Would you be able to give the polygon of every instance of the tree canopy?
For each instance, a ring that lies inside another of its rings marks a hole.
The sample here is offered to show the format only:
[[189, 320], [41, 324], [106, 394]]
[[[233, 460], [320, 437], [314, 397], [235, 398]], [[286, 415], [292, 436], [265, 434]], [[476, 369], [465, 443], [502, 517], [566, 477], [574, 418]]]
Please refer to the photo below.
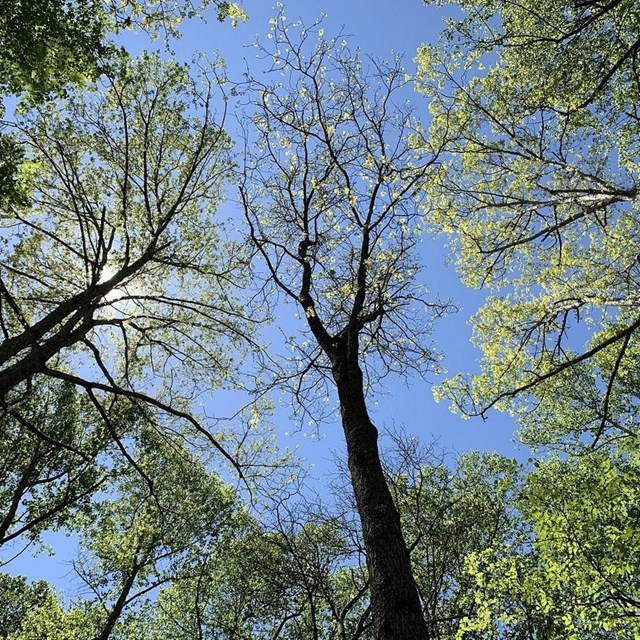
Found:
[[462, 637], [634, 637], [637, 632], [636, 526], [633, 490], [637, 451], [638, 253], [637, 186], [638, 102], [637, 50], [640, 42], [638, 6], [631, 2], [493, 2], [461, 3], [465, 17], [451, 22], [438, 47], [423, 47], [418, 56], [423, 91], [431, 97], [432, 136], [449, 139], [438, 180], [426, 186], [432, 198], [427, 216], [434, 229], [447, 232], [462, 277], [469, 285], [488, 289], [487, 301], [474, 318], [475, 342], [483, 351], [480, 374], [455, 376], [439, 390], [466, 414], [484, 415], [492, 406], [512, 411], [520, 421], [522, 440], [537, 448], [560, 449], [561, 457], [537, 461], [518, 492], [521, 530], [511, 544], [468, 556], [467, 569], [478, 579], [477, 616], [462, 623]]
[[[483, 413], [494, 404], [527, 412], [534, 405], [538, 414], [554, 413], [558, 396], [566, 393], [566, 401], [581, 406], [582, 433], [589, 432], [595, 443], [609, 430], [617, 435], [632, 427], [612, 408], [620, 403], [634, 405], [633, 385], [625, 383], [636, 364], [638, 318], [636, 313], [638, 265], [636, 245], [638, 116], [634, 111], [640, 89], [636, 73], [639, 16], [635, 2], [564, 3], [560, 12], [556, 2], [531, 3], [486, 2], [464, 5], [466, 19], [451, 25], [444, 53], [425, 47], [418, 57], [425, 80], [424, 89], [432, 94], [433, 136], [453, 138], [438, 184], [431, 186], [431, 219], [437, 227], [453, 233], [462, 276], [471, 286], [486, 286], [492, 294], [475, 319], [476, 340], [484, 350], [483, 372], [473, 380], [470, 391], [461, 379], [446, 385], [464, 412]], [[467, 82], [466, 75], [480, 72]]]
[[[436, 45], [424, 45], [417, 54], [418, 78], [407, 73], [400, 54], [386, 63], [352, 48], [348, 37], [325, 35], [325, 22], [288, 21], [280, 4], [242, 82], [231, 83], [220, 57], [196, 52], [186, 63], [171, 52], [183, 21], [214, 11], [219, 19], [244, 20], [240, 5], [214, 0], [49, 0], [5, 3], [0, 8], [0, 91], [7, 113], [0, 132], [0, 552], [0, 639], [5, 640], [410, 640], [523, 640], [640, 638], [640, 546], [638, 430], [638, 188], [640, 11], [632, 0], [461, 1]], [[401, 432], [378, 429], [371, 408], [394, 377], [410, 384], [438, 374], [440, 359], [431, 331], [452, 307], [424, 289], [421, 272], [430, 268], [418, 243], [427, 233], [446, 233], [463, 282], [488, 293], [473, 321], [475, 342], [483, 352], [479, 373], [459, 373], [439, 388], [464, 414], [485, 416], [492, 407], [513, 412], [532, 457], [525, 464], [487, 451], [448, 455]], [[321, 491], [301, 461], [282, 448], [270, 425], [298, 419], [341, 424], [346, 453], [323, 474]], [[68, 588], [13, 575], [13, 559], [27, 548], [43, 551], [50, 533], [74, 537]], [[272, 317], [281, 322], [289, 353], [278, 352], [263, 327]], [[133, 57], [122, 45], [125, 33], [156, 49]], [[230, 222], [219, 212], [226, 196], [238, 189], [239, 199], [228, 203]], [[414, 107], [406, 100], [414, 80], [422, 94]]]
[[144, 30], [152, 34], [180, 35], [176, 28], [184, 18], [196, 16], [209, 5], [216, 6], [219, 20], [230, 18], [234, 23], [246, 17], [237, 3], [208, 0], [194, 3], [189, 0], [181, 0], [170, 4], [155, 0], [43, 0], [36, 2], [19, 0], [3, 3], [0, 12], [0, 46], [2, 50], [0, 57], [0, 94], [25, 95], [32, 101], [39, 102], [52, 94], [59, 94], [70, 85], [82, 85], [88, 80], [96, 78], [122, 49], [114, 44], [113, 37], [123, 29]]
[[204, 434], [206, 430], [184, 411], [197, 380], [200, 392], [218, 387], [227, 375], [233, 345], [248, 335], [248, 313], [233, 302], [227, 286], [232, 277], [239, 285], [243, 254], [237, 250], [233, 258], [213, 219], [229, 169], [229, 140], [212, 100], [218, 88], [216, 63], [199, 62], [197, 77], [192, 77], [182, 65], [147, 55], [113, 75], [107, 75], [99, 89], [73, 91], [67, 101], [41, 106], [9, 126], [24, 152], [16, 188], [23, 194], [23, 202], [10, 204], [2, 213], [3, 227], [11, 232], [1, 250], [2, 289], [0, 361], [4, 364], [0, 383], [3, 402], [18, 412], [21, 399], [31, 393], [34, 375], [66, 380], [84, 390], [108, 426], [111, 403], [122, 397], [146, 405], [151, 414], [160, 411], [189, 422]]

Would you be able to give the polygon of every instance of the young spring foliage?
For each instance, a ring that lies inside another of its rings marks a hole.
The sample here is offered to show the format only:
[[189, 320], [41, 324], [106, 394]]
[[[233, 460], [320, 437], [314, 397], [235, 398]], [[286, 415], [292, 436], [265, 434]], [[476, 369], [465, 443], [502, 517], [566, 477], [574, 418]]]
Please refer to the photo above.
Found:
[[[481, 414], [494, 405], [525, 413], [533, 406], [551, 413], [560, 393], [571, 404], [575, 383], [585, 386], [589, 376], [597, 382], [588, 390], [591, 401], [581, 429], [597, 442], [604, 433], [621, 434], [612, 406], [627, 375], [638, 367], [638, 280], [640, 272], [636, 239], [639, 225], [637, 201], [639, 121], [636, 107], [640, 97], [636, 60], [640, 42], [640, 13], [635, 2], [526, 2], [516, 4], [494, 0], [461, 4], [466, 16], [447, 30], [441, 49], [424, 47], [418, 57], [426, 91], [432, 95], [433, 137], [452, 139], [438, 182], [430, 186], [430, 222], [453, 235], [452, 252], [467, 284], [487, 287], [491, 295], [474, 320], [475, 340], [483, 349], [482, 373], [472, 379], [457, 378], [444, 385], [444, 391], [467, 414]], [[628, 402], [635, 403], [635, 392], [627, 385]]]
[[537, 464], [537, 468], [526, 476], [512, 504], [518, 517], [508, 544], [496, 544], [466, 557], [465, 570], [477, 587], [471, 594], [475, 604], [474, 615], [463, 618], [456, 638], [547, 638], [551, 640], [573, 639], [636, 638], [640, 632], [637, 616], [640, 592], [640, 577], [637, 570], [640, 553], [640, 528], [637, 515], [638, 452], [605, 451], [601, 450], [568, 460], [553, 459]]
[[[419, 282], [420, 264], [415, 250], [421, 236], [420, 207], [426, 201], [421, 186], [438, 158], [439, 148], [429, 146], [420, 122], [406, 100], [411, 84], [399, 57], [388, 63], [364, 57], [350, 49], [344, 38], [325, 39], [320, 23], [309, 26], [287, 22], [282, 10], [273, 20], [268, 49], [257, 44], [260, 55], [271, 60], [272, 85], [253, 78], [247, 83], [252, 123], [246, 147], [241, 195], [252, 239], [272, 276], [270, 288], [297, 305], [309, 326], [304, 331], [306, 339], [295, 340], [302, 375], [327, 371], [329, 345], [347, 337], [348, 330], [358, 331], [360, 355], [369, 386], [391, 373], [403, 375], [423, 374], [432, 368], [437, 357], [431, 347], [429, 333], [433, 322], [447, 307], [430, 297]], [[305, 394], [306, 384], [299, 385], [299, 401], [310, 406], [317, 389]], [[326, 334], [325, 344], [315, 338], [313, 327], [321, 324]]]
[[112, 398], [126, 396], [190, 421], [183, 412], [194, 393], [217, 388], [228, 375], [233, 345], [243, 339], [249, 313], [233, 301], [230, 282], [241, 284], [242, 252], [221, 240], [215, 215], [230, 168], [229, 139], [223, 129], [220, 65], [198, 58], [192, 72], [176, 62], [146, 55], [105, 77], [93, 91], [74, 91], [66, 101], [49, 103], [19, 118], [11, 127], [14, 136], [26, 153], [18, 168], [18, 188], [23, 198], [0, 211], [2, 263], [0, 325], [4, 340], [0, 348], [0, 384], [3, 400], [12, 405], [32, 391], [33, 376], [40, 374], [66, 380], [83, 388], [107, 422]]

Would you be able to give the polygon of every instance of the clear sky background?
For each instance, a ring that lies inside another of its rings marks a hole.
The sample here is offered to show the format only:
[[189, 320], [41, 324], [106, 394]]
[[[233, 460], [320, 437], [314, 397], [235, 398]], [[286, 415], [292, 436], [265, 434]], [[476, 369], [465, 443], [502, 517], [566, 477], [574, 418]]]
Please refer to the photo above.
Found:
[[[447, 14], [441, 9], [418, 0], [354, 0], [315, 2], [307, 0], [290, 0], [285, 3], [285, 14], [292, 21], [301, 18], [307, 25], [322, 13], [327, 14], [322, 24], [327, 38], [341, 32], [349, 37], [350, 45], [376, 58], [387, 59], [394, 53], [404, 54], [404, 64], [410, 74], [415, 68], [414, 58], [421, 43], [436, 42]], [[431, 384], [416, 379], [408, 387], [399, 381], [388, 380], [387, 395], [377, 398], [377, 406], [371, 406], [372, 417], [378, 427], [400, 427], [427, 443], [435, 439], [445, 451], [460, 452], [472, 449], [494, 450], [508, 456], [527, 457], [527, 452], [513, 445], [513, 421], [508, 416], [492, 411], [486, 419], [465, 419], [451, 413], [446, 403], [436, 403], [433, 398]], [[458, 313], [441, 320], [434, 335], [436, 348], [444, 354], [444, 369], [451, 375], [458, 371], [477, 371], [480, 352], [470, 343], [471, 329], [468, 320], [484, 300], [484, 293], [470, 290], [460, 284], [453, 265], [447, 264], [447, 251], [444, 238], [426, 238], [420, 247], [425, 266], [424, 278], [430, 290], [441, 299], [451, 299], [460, 309]], [[253, 44], [257, 37], [264, 39], [269, 30], [269, 20], [276, 12], [273, 1], [247, 0], [242, 4], [250, 18], [234, 30], [210, 17], [206, 23], [194, 20], [185, 25], [185, 36], [175, 46], [177, 54], [188, 59], [195, 48], [205, 51], [218, 50], [226, 62], [230, 80], [240, 80], [247, 67], [253, 71], [260, 67]], [[322, 442], [311, 445], [312, 430], [305, 436], [300, 433], [281, 440], [292, 448], [299, 446], [302, 454], [322, 469], [329, 450], [342, 451], [341, 429], [338, 423], [321, 425]], [[409, 96], [418, 111], [427, 116], [427, 102], [417, 93]], [[292, 429], [285, 412], [279, 412], [277, 419], [283, 433]], [[285, 327], [290, 327], [292, 308], [285, 308], [279, 322]], [[227, 213], [235, 215], [232, 197], [225, 207]], [[438, 384], [439, 377], [433, 376], [431, 382]]]
[[[392, 52], [404, 54], [408, 73], [414, 70], [413, 60], [420, 43], [435, 42], [442, 27], [443, 11], [418, 0], [328, 0], [322, 3], [305, 0], [291, 0], [286, 3], [286, 15], [293, 20], [300, 18], [309, 23], [321, 13], [327, 14], [324, 24], [325, 36], [336, 35], [341, 30], [350, 37], [350, 44], [377, 58], [389, 58]], [[377, 405], [371, 407], [372, 418], [378, 427], [400, 427], [428, 444], [436, 439], [442, 449], [451, 453], [476, 449], [500, 452], [505, 455], [527, 458], [528, 452], [513, 445], [513, 424], [509, 417], [493, 411], [484, 422], [479, 418], [467, 420], [451, 413], [445, 403], [435, 403], [430, 383], [438, 383], [438, 377], [434, 376], [429, 383], [417, 379], [407, 386], [398, 381], [388, 380], [387, 394], [376, 398]], [[443, 238], [425, 237], [420, 249], [425, 265], [424, 277], [431, 291], [442, 299], [449, 299], [460, 308], [459, 312], [440, 321], [434, 335], [436, 348], [444, 354], [444, 369], [451, 375], [459, 371], [477, 371], [480, 352], [470, 344], [471, 330], [468, 320], [485, 298], [482, 292], [468, 290], [460, 284], [453, 266], [446, 263], [447, 253]], [[219, 24], [212, 11], [206, 22], [191, 20], [184, 27], [184, 36], [174, 47], [180, 57], [188, 61], [195, 50], [208, 52], [218, 50], [227, 63], [229, 78], [239, 81], [246, 68], [256, 69], [256, 50], [251, 46], [258, 35], [264, 37], [269, 30], [269, 20], [275, 13], [272, 1], [246, 0], [243, 5], [250, 19], [233, 30], [228, 23]], [[304, 433], [289, 421], [287, 409], [281, 409], [274, 418], [282, 445], [299, 451], [315, 467], [318, 477], [330, 470], [332, 451], [340, 455], [343, 449], [341, 428], [338, 423], [328, 423]], [[26, 573], [29, 577], [50, 579], [61, 585], [70, 572], [68, 557], [75, 545], [58, 535], [50, 539], [57, 548], [62, 543], [61, 551], [51, 559], [41, 556], [35, 559], [27, 553], [7, 568], [13, 573]], [[126, 44], [135, 52], [150, 45], [143, 37], [126, 36]], [[292, 307], [286, 307], [279, 321], [287, 331], [292, 327]], [[237, 206], [231, 197], [224, 207], [225, 215], [240, 215]], [[417, 93], [413, 98], [417, 110], [427, 114], [427, 104]], [[226, 413], [226, 406], [211, 407], [217, 415]]]

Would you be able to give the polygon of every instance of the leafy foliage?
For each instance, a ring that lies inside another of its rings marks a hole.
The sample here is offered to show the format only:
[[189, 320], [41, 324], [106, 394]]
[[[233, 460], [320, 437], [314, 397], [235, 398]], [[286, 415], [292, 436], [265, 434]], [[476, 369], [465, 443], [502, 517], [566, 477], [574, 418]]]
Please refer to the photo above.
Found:
[[[330, 389], [337, 389], [349, 453], [353, 500], [344, 476], [327, 501], [314, 500], [295, 483], [258, 488], [264, 503], [250, 505], [212, 469], [211, 446], [239, 465], [222, 444], [244, 447], [249, 466], [258, 462], [264, 445], [212, 434], [194, 411], [194, 400], [243, 374], [233, 361], [234, 350], [248, 341], [258, 312], [235, 294], [247, 282], [246, 252], [230, 241], [215, 215], [234, 166], [224, 122], [224, 70], [200, 56], [188, 67], [148, 54], [133, 62], [109, 40], [124, 28], [175, 37], [181, 21], [214, 4], [221, 18], [243, 19], [239, 6], [227, 2], [49, 0], [7, 3], [0, 10], [0, 92], [26, 99], [0, 138], [0, 392], [0, 545], [38, 543], [46, 530], [61, 530], [77, 536], [76, 592], [66, 600], [45, 584], [0, 574], [0, 637], [5, 640], [214, 639], [258, 638], [367, 640], [390, 632], [381, 602], [393, 610], [394, 583], [382, 558], [406, 559], [408, 581], [430, 637], [450, 640], [639, 638], [640, 552], [638, 425], [638, 159], [640, 12], [632, 0], [569, 2], [462, 1], [463, 19], [450, 24], [440, 48], [424, 47], [419, 54], [423, 90], [432, 97], [431, 135], [399, 97], [409, 81], [398, 58], [387, 64], [355, 54], [341, 39], [324, 40], [321, 23], [288, 25], [282, 11], [272, 20], [272, 50], [259, 46], [279, 81], [246, 80], [252, 131], [247, 137], [240, 193], [252, 247], [267, 267], [261, 295], [271, 304], [274, 292], [302, 310], [302, 339], [295, 340], [296, 372], [278, 370], [304, 409], [326, 418]], [[465, 412], [483, 414], [493, 405], [518, 413], [524, 439], [533, 446], [562, 447], [562, 453], [523, 467], [496, 455], [467, 453], [452, 467], [400, 436], [383, 472], [364, 396], [388, 374], [423, 375], [437, 364], [428, 336], [432, 321], [447, 309], [419, 287], [416, 252], [424, 211], [430, 226], [451, 233], [463, 279], [493, 293], [475, 319], [476, 340], [484, 349], [483, 370], [471, 380], [456, 378], [443, 389]], [[250, 409], [251, 429], [262, 424], [264, 406]]]
[[111, 42], [110, 36], [124, 28], [136, 30], [143, 29], [153, 36], [162, 32], [174, 36], [179, 36], [178, 26], [184, 18], [198, 16], [210, 5], [216, 6], [219, 20], [230, 18], [235, 24], [246, 17], [237, 3], [204, 0], [196, 3], [186, 0], [168, 3], [157, 0], [41, 0], [37, 2], [18, 1], [3, 3], [0, 12], [0, 94], [25, 95], [33, 102], [39, 103], [52, 94], [60, 95], [70, 85], [84, 86], [88, 80], [95, 80], [114, 58], [123, 52]]
[[[455, 234], [454, 249], [463, 278], [471, 285], [490, 287], [492, 295], [474, 320], [476, 337], [484, 352], [482, 371], [469, 385], [460, 378], [444, 387], [463, 411], [477, 415], [493, 405], [527, 413], [533, 405], [551, 414], [559, 393], [571, 394], [577, 383], [583, 389], [595, 378], [583, 401], [583, 430], [591, 431], [594, 442], [607, 432], [620, 433], [612, 406], [623, 392], [630, 395], [620, 401], [636, 405], [635, 390], [624, 383], [625, 372], [637, 369], [639, 319], [637, 315], [638, 263], [635, 239], [638, 231], [637, 191], [638, 119], [635, 109], [640, 91], [636, 71], [640, 16], [635, 2], [527, 2], [517, 4], [493, 1], [462, 4], [467, 16], [449, 28], [443, 53], [425, 47], [419, 55], [426, 91], [432, 93], [433, 136], [453, 138], [439, 181], [431, 187], [433, 207], [429, 217], [436, 227]], [[550, 380], [559, 375], [565, 384]]]
[[83, 388], [97, 411], [107, 420], [113, 399], [126, 397], [186, 420], [201, 432], [200, 424], [184, 412], [197, 380], [200, 391], [217, 388], [227, 376], [231, 349], [245, 337], [249, 318], [228, 293], [232, 277], [239, 286], [238, 270], [243, 264], [243, 253], [223, 243], [213, 220], [229, 170], [229, 140], [216, 118], [213, 94], [219, 90], [218, 65], [199, 61], [199, 77], [191, 77], [184, 67], [173, 61], [162, 62], [155, 56], [145, 56], [104, 79], [104, 85], [91, 92], [74, 92], [65, 103], [51, 103], [29, 113], [12, 125], [16, 138], [27, 154], [19, 167], [19, 186], [28, 196], [24, 203], [7, 206], [0, 214], [5, 233], [0, 255], [2, 265], [0, 327], [5, 339], [0, 349], [2, 395], [7, 403], [15, 403], [31, 392], [36, 373], [68, 381]]
[[[89, 508], [92, 497], [112, 476], [102, 460], [112, 438], [99, 415], [79, 397], [74, 387], [68, 383], [52, 382], [48, 384], [44, 381], [25, 403], [8, 411], [1, 421], [0, 444], [1, 473], [0, 496], [0, 546], [17, 539], [35, 540], [43, 530], [57, 529], [68, 521], [73, 512]], [[113, 407], [111, 419], [119, 438], [135, 425], [135, 413], [130, 406], [124, 407], [120, 403]]]
[[30, 612], [44, 605], [50, 595], [50, 589], [45, 581], [36, 581], [28, 585], [25, 578], [10, 576], [6, 574], [0, 574], [0, 639], [5, 640], [23, 626], [23, 621], [28, 618]]
[[40, 102], [50, 93], [60, 93], [68, 83], [84, 84], [88, 80], [96, 77], [101, 59], [108, 56], [110, 49], [105, 40], [104, 3], [93, 0], [45, 0], [41, 2], [20, 1], [3, 3], [0, 13], [0, 77], [0, 93], [17, 95], [27, 93], [32, 100]]
[[515, 544], [493, 546], [481, 553], [473, 553], [466, 559], [466, 571], [476, 582], [477, 588], [473, 595], [478, 608], [476, 616], [462, 621], [459, 637], [489, 638], [500, 637], [529, 638], [634, 638], [640, 631], [638, 620], [638, 545], [640, 531], [635, 513], [637, 501], [636, 491], [638, 467], [637, 454], [598, 451], [574, 460], [553, 459], [539, 464], [537, 469], [528, 475], [517, 497], [520, 519]]

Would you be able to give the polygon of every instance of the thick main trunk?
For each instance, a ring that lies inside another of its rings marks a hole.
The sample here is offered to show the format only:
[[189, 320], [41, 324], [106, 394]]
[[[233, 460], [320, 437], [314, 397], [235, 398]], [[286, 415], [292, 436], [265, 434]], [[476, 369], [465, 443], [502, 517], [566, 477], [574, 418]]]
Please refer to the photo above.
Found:
[[360, 516], [370, 579], [370, 594], [372, 615], [377, 640], [427, 640], [429, 636], [415, 582], [411, 570], [409, 553], [402, 534], [399, 515], [385, 480], [379, 456], [377, 430], [368, 416], [364, 395], [362, 373], [358, 365], [354, 363], [348, 366], [344, 364], [338, 370], [334, 368], [334, 377], [338, 389], [343, 427], [347, 444], [348, 462], [358, 511]]
[[19, 360], [0, 372], [0, 404], [4, 401], [9, 392], [35, 375], [45, 370], [47, 361], [57, 355], [65, 348], [73, 345], [81, 341], [91, 329], [93, 321], [91, 311], [78, 311], [54, 334], [46, 340], [32, 345], [30, 351]]

